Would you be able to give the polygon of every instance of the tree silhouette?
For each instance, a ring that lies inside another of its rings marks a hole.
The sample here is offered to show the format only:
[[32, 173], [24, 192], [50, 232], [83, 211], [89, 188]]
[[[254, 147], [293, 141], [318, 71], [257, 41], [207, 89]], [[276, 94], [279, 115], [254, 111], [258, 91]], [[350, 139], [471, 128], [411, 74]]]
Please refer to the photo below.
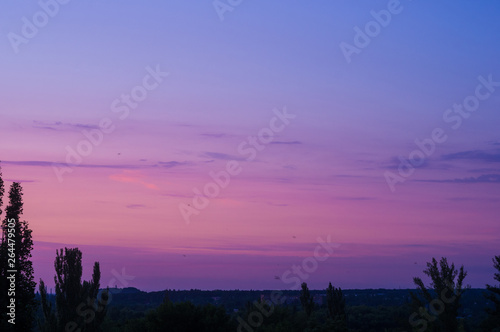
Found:
[[2, 212], [3, 200], [3, 196], [5, 191], [3, 177], [2, 179], [2, 175], [1, 166], [0, 168], [0, 215], [1, 215], [3, 211]]
[[306, 313], [307, 317], [311, 317], [310, 316], [313, 310], [314, 306], [313, 298], [309, 291], [307, 284], [307, 283], [303, 282], [301, 285], [300, 301], [304, 310]]
[[40, 328], [41, 332], [50, 332], [57, 331], [57, 319], [51, 302], [47, 298], [47, 289], [42, 279], [40, 279], [39, 290], [41, 298], [42, 314], [45, 319], [45, 323], [39, 320], [38, 319], [38, 324]]
[[[4, 234], [3, 223], [2, 225], [2, 236], [0, 244], [0, 290], [1, 294], [0, 301], [1, 308], [6, 308], [7, 304], [7, 297], [5, 296], [7, 291], [6, 282], [7, 282], [4, 269], [5, 265], [8, 260], [7, 256], [7, 252], [4, 248], [4, 240], [5, 232]], [[2, 176], [1, 167], [0, 170], [0, 217], [3, 212], [2, 210], [3, 202], [3, 197], [5, 189], [4, 186], [4, 182]], [[8, 326], [7, 319], [9, 317], [3, 314], [0, 320], [0, 327], [2, 331], [7, 331]]]
[[189, 302], [174, 303], [166, 298], [163, 303], [157, 308], [147, 314], [143, 321], [142, 329], [153, 332], [172, 331], [181, 332], [200, 331], [200, 332], [207, 331], [228, 332], [236, 330], [232, 324], [230, 318], [223, 307], [218, 307], [211, 304], [197, 306]]
[[[459, 330], [459, 324], [457, 319], [461, 296], [464, 290], [471, 287], [469, 285], [464, 288], [463, 281], [467, 274], [464, 270], [463, 264], [458, 271], [453, 264], [449, 265], [446, 258], [442, 257], [438, 265], [436, 258], [432, 258], [432, 262], [427, 262], [427, 268], [423, 271], [432, 281], [428, 289], [421, 279], [417, 277], [413, 279], [414, 282], [420, 290], [420, 297], [412, 292], [411, 296], [420, 314], [426, 321], [424, 326], [429, 326], [429, 331], [455, 332]], [[427, 311], [427, 307], [430, 312]]]
[[[492, 301], [494, 305], [494, 309], [487, 308], [488, 317], [484, 323], [484, 328], [489, 331], [495, 332], [500, 331], [500, 286], [493, 286], [487, 284], [486, 286], [489, 293], [484, 296], [489, 300]], [[494, 268], [498, 271], [494, 275], [494, 279], [500, 283], [500, 256], [495, 256], [493, 259], [493, 264]]]
[[340, 287], [336, 288], [332, 286], [331, 281], [326, 291], [326, 296], [328, 312], [330, 317], [334, 322], [336, 327], [335, 331], [347, 331], [347, 317], [345, 305], [345, 298]]
[[101, 299], [98, 299], [100, 276], [99, 262], [95, 262], [91, 281], [85, 281], [81, 282], [82, 272], [82, 252], [77, 248], [65, 248], [56, 253], [55, 265], [56, 275], [54, 278], [56, 287], [56, 309], [54, 313], [47, 299], [46, 292], [46, 287], [41, 279], [39, 288], [42, 299], [42, 311], [44, 319], [40, 324], [41, 331], [73, 331], [90, 332], [101, 331], [100, 327], [106, 314], [106, 305], [108, 301], [108, 290], [102, 293]]
[[[0, 326], [2, 331], [8, 331], [9, 329], [17, 331], [31, 331], [34, 324], [34, 314], [36, 306], [35, 295], [35, 287], [33, 266], [31, 260], [31, 253], [33, 246], [32, 235], [32, 231], [29, 227], [27, 222], [20, 219], [23, 213], [22, 188], [19, 183], [15, 182], [11, 186], [9, 193], [9, 203], [5, 210], [5, 217], [2, 222], [2, 241], [0, 245], [0, 286], [1, 297], [0, 304], [2, 308], [6, 308], [8, 300], [13, 297], [5, 295], [11, 294], [10, 290], [10, 283], [6, 278], [13, 275], [15, 276], [15, 303], [16, 307], [15, 324], [11, 324], [6, 321], [6, 315], [2, 315], [2, 319]], [[4, 189], [3, 181], [1, 181], [0, 188], [0, 197], [3, 197]], [[8, 226], [13, 224], [13, 228]]]

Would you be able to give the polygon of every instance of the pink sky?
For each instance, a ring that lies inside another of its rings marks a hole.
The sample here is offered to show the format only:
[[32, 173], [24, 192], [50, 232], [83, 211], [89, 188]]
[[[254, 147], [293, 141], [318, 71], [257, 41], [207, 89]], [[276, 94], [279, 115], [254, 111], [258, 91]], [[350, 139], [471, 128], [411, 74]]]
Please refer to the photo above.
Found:
[[[65, 246], [82, 249], [87, 279], [94, 260], [101, 263], [103, 286], [114, 279], [113, 271], [124, 271], [135, 278], [127, 284], [148, 291], [169, 288], [233, 289], [290, 288], [290, 284], [280, 279], [286, 272], [314, 255], [318, 237], [329, 237], [339, 246], [306, 278], [311, 288], [326, 288], [329, 281], [343, 288], [412, 288], [412, 277], [422, 276], [426, 261], [443, 256], [469, 271], [466, 281], [476, 288], [493, 282], [492, 257], [499, 255], [500, 149], [499, 125], [500, 85], [497, 4], [425, 4], [402, 1], [403, 11], [348, 62], [339, 46], [342, 42], [355, 43], [355, 26], [363, 27], [373, 18], [369, 12], [387, 7], [387, 1], [361, 3], [355, 6], [348, 2], [272, 4], [244, 2], [221, 21], [211, 4], [155, 2], [140, 6], [134, 1], [91, 3], [72, 2], [15, 53], [7, 37], [0, 45], [3, 67], [1, 84], [3, 101], [0, 107], [0, 159], [5, 182], [21, 181], [24, 189], [25, 216], [33, 230], [35, 274], [52, 286], [55, 250]], [[437, 128], [446, 136], [409, 176], [401, 177], [399, 156], [408, 159], [418, 148], [414, 140], [430, 139]], [[228, 184], [202, 209], [193, 201], [194, 193], [213, 181], [210, 173], [225, 171], [229, 162], [238, 162]], [[36, 2], [17, 6], [5, 4], [0, 16], [6, 30], [21, 34], [22, 17], [32, 17], [40, 8]], [[469, 98], [477, 98], [477, 108], [462, 117], [459, 129], [446, 114], [457, 104], [470, 109]], [[387, 171], [400, 177], [393, 193], [385, 178]], [[198, 210], [187, 223], [179, 207]], [[68, 158], [68, 150], [84, 152]], [[260, 134], [259, 148], [251, 141]]]

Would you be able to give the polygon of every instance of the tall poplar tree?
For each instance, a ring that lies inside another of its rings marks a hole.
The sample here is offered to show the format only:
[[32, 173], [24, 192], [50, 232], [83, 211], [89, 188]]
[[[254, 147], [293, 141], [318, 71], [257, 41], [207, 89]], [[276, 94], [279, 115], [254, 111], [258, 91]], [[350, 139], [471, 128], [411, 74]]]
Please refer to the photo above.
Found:
[[[7, 304], [7, 289], [6, 285], [7, 281], [5, 273], [6, 264], [8, 263], [6, 247], [4, 247], [4, 235], [3, 222], [2, 225], [2, 233], [0, 245], [0, 294], [0, 315], [1, 313], [0, 322], [0, 331], [7, 331], [7, 328], [9, 328], [7, 321], [8, 317], [5, 312]], [[3, 203], [3, 198], [5, 189], [4, 186], [4, 180], [3, 182], [1, 167], [0, 168], [0, 220], [2, 220], [1, 218]]]
[[0, 217], [2, 213], [3, 200], [4, 190], [5, 192], [3, 177], [2, 179], [2, 175], [1, 166], [0, 169]]
[[[0, 270], [1, 305], [2, 310], [6, 308], [11, 298], [15, 297], [15, 324], [9, 323], [6, 318], [11, 318], [3, 314], [0, 325], [2, 331], [31, 331], [33, 327], [36, 304], [35, 297], [35, 287], [33, 265], [31, 259], [31, 252], [33, 248], [32, 231], [28, 226], [28, 222], [21, 219], [23, 213], [22, 188], [19, 183], [15, 182], [11, 186], [9, 193], [9, 203], [5, 210], [5, 217], [2, 222], [2, 241], [0, 245], [0, 259], [1, 263]], [[15, 291], [11, 286], [12, 283], [6, 278], [15, 276]], [[0, 193], [3, 193], [3, 180], [2, 182]], [[13, 294], [12, 291], [16, 292], [14, 296], [6, 296], [9, 294]], [[8, 226], [13, 224], [13, 228]], [[13, 270], [17, 272], [7, 272]]]
[[307, 285], [304, 281], [301, 285], [300, 301], [304, 310], [306, 313], [307, 317], [310, 317], [314, 307], [314, 303], [313, 296], [311, 295]]
[[335, 325], [334, 331], [347, 331], [347, 318], [345, 302], [345, 298], [340, 287], [336, 288], [332, 286], [331, 281], [326, 291], [326, 298], [328, 311], [330, 318], [334, 321]]
[[40, 330], [45, 331], [58, 332], [67, 331], [96, 332], [101, 331], [101, 326], [106, 314], [106, 306], [109, 298], [107, 290], [102, 293], [101, 298], [98, 298], [100, 282], [100, 272], [99, 263], [95, 261], [93, 271], [92, 280], [88, 281], [81, 281], [82, 275], [82, 252], [77, 248], [66, 248], [56, 251], [55, 267], [56, 275], [54, 278], [56, 287], [55, 310], [52, 310], [52, 306], [47, 299], [46, 287], [42, 280], [40, 280], [39, 290], [42, 298], [42, 310], [44, 318], [40, 323]]

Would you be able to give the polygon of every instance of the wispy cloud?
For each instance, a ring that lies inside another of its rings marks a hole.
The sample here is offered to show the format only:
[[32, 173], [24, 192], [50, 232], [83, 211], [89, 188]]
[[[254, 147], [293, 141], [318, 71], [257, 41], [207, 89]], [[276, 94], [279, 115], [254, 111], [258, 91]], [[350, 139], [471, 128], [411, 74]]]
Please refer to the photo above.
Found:
[[200, 134], [201, 136], [213, 138], [222, 138], [227, 137], [230, 135], [223, 133], [204, 133]]
[[129, 209], [135, 209], [146, 208], [146, 205], [140, 204], [130, 204], [126, 206]]
[[32, 180], [28, 180], [12, 179], [5, 179], [6, 182], [10, 182], [25, 183], [31, 183], [36, 182], [38, 181]]
[[188, 194], [179, 194], [170, 193], [166, 194], [161, 194], [161, 196], [173, 197], [180, 198], [187, 198], [192, 199], [193, 196]]
[[203, 155], [203, 156], [215, 159], [226, 160], [235, 160], [242, 161], [246, 159], [240, 156], [236, 156], [223, 153], [213, 152], [205, 152]]
[[[160, 166], [161, 167], [169, 168], [179, 166], [192, 164], [189, 162], [179, 162], [175, 161], [163, 162], [159, 162], [155, 164], [143, 164], [139, 165], [125, 164], [82, 164], [78, 165], [74, 164], [68, 164], [59, 162], [39, 161], [31, 161], [1, 161], [0, 164], [22, 166], [45, 167], [66, 167], [91, 168], [121, 169], [140, 169], [151, 168]], [[139, 161], [143, 162], [147, 161], [146, 159], [142, 159]]]
[[489, 141], [491, 142], [487, 142], [492, 145], [499, 146], [500, 145], [500, 141]]
[[77, 165], [61, 163], [49, 163], [49, 166], [62, 166], [62, 167], [66, 166], [84, 168], [99, 168], [120, 169], [140, 169], [149, 167], [153, 167], [151, 166], [144, 166], [125, 164], [83, 164]]
[[52, 162], [42, 161], [1, 161], [2, 164], [12, 165], [21, 166], [34, 166], [49, 167], [53, 165], [53, 163]]
[[[394, 157], [393, 156], [389, 162], [390, 163], [384, 162], [381, 163], [381, 168], [384, 169], [388, 169], [393, 170], [398, 168], [401, 163], [401, 161], [399, 157], [395, 156]], [[418, 168], [430, 168], [430, 164], [428, 158], [425, 158], [423, 162]], [[438, 169], [448, 169], [449, 165], [442, 165], [438, 167], [440, 168]]]
[[459, 152], [450, 154], [446, 154], [442, 156], [442, 159], [447, 160], [471, 160], [487, 162], [500, 162], [500, 150], [496, 149], [493, 153], [482, 150], [472, 150]]
[[84, 168], [106, 168], [127, 169], [131, 169], [144, 168], [144, 166], [131, 165], [125, 164], [83, 164], [77, 165], [75, 164], [57, 163], [46, 161], [36, 161], [28, 160], [26, 161], [1, 161], [2, 164], [20, 166], [43, 167], [50, 167], [55, 166], [62, 167], [66, 166]]
[[342, 200], [359, 201], [373, 200], [376, 199], [372, 197], [358, 196], [351, 196], [353, 197], [347, 196], [337, 196], [339, 197], [334, 197], [338, 200]]
[[500, 174], [486, 174], [476, 177], [458, 178], [454, 179], [436, 180], [418, 180], [416, 181], [422, 182], [426, 182], [447, 183], [463, 183], [467, 184], [482, 183], [500, 183]]
[[170, 161], [168, 162], [158, 162], [159, 166], [166, 168], [170, 168], [178, 166], [189, 165], [192, 163], [188, 162], [182, 162], [174, 161]]
[[97, 129], [100, 128], [96, 125], [77, 123], [64, 123], [59, 121], [53, 122], [49, 122], [34, 120], [33, 123], [33, 127], [39, 129], [55, 130], [64, 131], [70, 131], [86, 129]]
[[299, 141], [273, 141], [269, 144], [273, 144], [290, 145], [298, 145], [303, 143]]
[[482, 202], [496, 202], [500, 201], [500, 199], [499, 198], [495, 198], [477, 197], [452, 197], [447, 199], [450, 201], [457, 202], [477, 201]]
[[467, 170], [467, 172], [474, 173], [486, 173], [488, 174], [493, 173], [499, 171], [498, 168], [474, 168], [476, 169], [471, 169]]
[[[227, 243], [208, 244], [199, 246], [180, 246], [173, 249], [180, 249], [198, 251], [206, 251], [225, 252], [229, 254], [233, 254], [241, 252], [249, 253], [252, 252], [256, 254], [263, 253], [267, 254], [272, 253], [279, 253], [284, 256], [288, 255], [297, 256], [297, 254], [304, 255], [310, 255], [311, 249], [316, 247], [318, 243], [309, 243], [305, 242], [295, 243], [296, 240], [292, 240], [293, 242], [263, 245]], [[337, 248], [341, 247], [341, 244], [337, 243], [332, 243], [330, 247]]]
[[267, 202], [268, 205], [275, 206], [284, 207], [289, 206], [289, 204], [283, 203], [279, 203]]

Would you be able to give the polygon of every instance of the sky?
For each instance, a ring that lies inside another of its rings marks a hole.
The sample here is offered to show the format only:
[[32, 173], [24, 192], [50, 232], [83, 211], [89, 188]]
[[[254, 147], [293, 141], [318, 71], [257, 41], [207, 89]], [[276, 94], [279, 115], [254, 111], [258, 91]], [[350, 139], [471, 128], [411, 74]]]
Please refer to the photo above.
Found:
[[47, 0], [23, 2], [8, 0], [0, 5], [1, 102], [0, 107], [0, 161], [5, 182], [21, 182], [24, 190], [24, 216], [33, 231], [35, 278], [53, 287], [55, 249], [78, 247], [83, 251], [84, 277], [89, 280], [94, 260], [101, 262], [101, 286], [136, 287], [146, 291], [177, 289], [291, 289], [306, 281], [311, 289], [327, 288], [329, 282], [343, 288], [413, 288], [412, 277], [425, 277], [426, 262], [443, 257], [468, 271], [466, 282], [475, 288], [494, 283], [492, 257], [499, 255], [500, 151], [500, 88], [499, 3], [495, 1], [303, 1], [96, 1]]

